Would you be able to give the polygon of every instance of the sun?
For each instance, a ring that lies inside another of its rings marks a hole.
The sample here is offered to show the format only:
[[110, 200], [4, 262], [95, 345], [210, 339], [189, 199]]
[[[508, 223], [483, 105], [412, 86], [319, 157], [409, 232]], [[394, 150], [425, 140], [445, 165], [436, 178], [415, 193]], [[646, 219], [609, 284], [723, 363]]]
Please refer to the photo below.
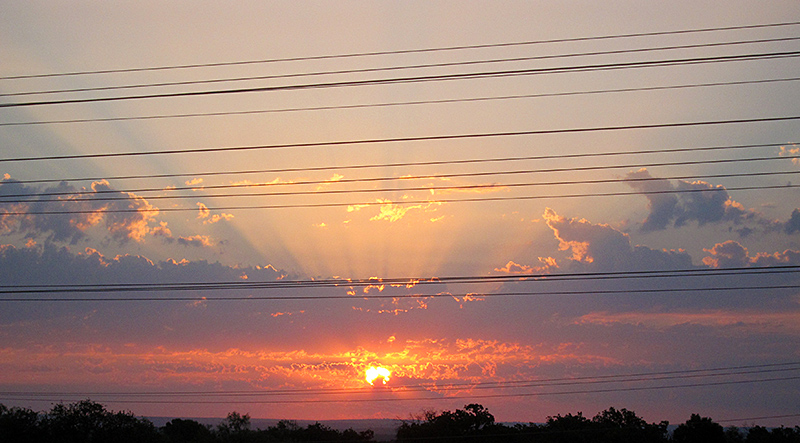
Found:
[[370, 366], [366, 371], [366, 380], [369, 384], [374, 386], [375, 381], [381, 377], [384, 385], [389, 381], [391, 374], [389, 370], [383, 367], [379, 366]]

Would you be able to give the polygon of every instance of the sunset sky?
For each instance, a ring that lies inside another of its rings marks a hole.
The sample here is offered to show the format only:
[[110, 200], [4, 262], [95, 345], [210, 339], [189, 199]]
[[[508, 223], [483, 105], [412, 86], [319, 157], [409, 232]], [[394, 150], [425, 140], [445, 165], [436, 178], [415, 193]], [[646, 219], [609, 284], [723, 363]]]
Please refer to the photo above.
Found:
[[[800, 146], [800, 3], [795, 1], [433, 2], [164, 2], [0, 1], [0, 403], [43, 410], [58, 402], [88, 398], [144, 416], [221, 417], [233, 410], [263, 419], [403, 418], [413, 413], [483, 404], [501, 421], [543, 422], [547, 415], [581, 412], [590, 416], [610, 406], [632, 409], [649, 421], [683, 422], [694, 412], [731, 424], [800, 425]], [[387, 382], [366, 383], [365, 372], [372, 366], [392, 371]]]

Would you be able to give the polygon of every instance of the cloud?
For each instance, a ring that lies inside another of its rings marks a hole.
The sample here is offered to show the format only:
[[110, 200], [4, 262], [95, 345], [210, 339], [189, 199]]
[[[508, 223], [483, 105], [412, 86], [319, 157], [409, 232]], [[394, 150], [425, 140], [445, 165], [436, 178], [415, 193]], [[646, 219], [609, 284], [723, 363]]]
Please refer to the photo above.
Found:
[[792, 213], [789, 220], [785, 223], [784, 228], [784, 232], [787, 234], [792, 234], [800, 231], [800, 209], [795, 209]]
[[344, 177], [345, 176], [337, 173], [334, 173], [332, 177], [329, 179], [325, 180], [325, 182], [317, 186], [316, 189], [318, 191], [325, 189], [331, 185], [329, 184], [332, 184], [341, 181]]
[[[103, 192], [124, 197], [124, 199], [108, 203], [105, 208], [106, 216], [106, 225], [113, 238], [121, 242], [131, 239], [141, 242], [151, 229], [149, 223], [154, 221], [159, 209], [147, 202], [144, 198], [131, 193], [114, 191], [106, 181], [92, 183], [92, 189], [96, 192]], [[126, 211], [131, 210], [133, 212], [112, 212], [115, 211]]]
[[559, 268], [555, 258], [549, 257], [539, 257], [538, 259], [541, 264], [540, 266], [532, 266], [520, 264], [510, 260], [504, 267], [494, 269], [494, 271], [506, 274], [525, 274], [544, 273], [556, 268]]
[[703, 249], [711, 255], [703, 258], [702, 262], [708, 266], [715, 268], [758, 267], [789, 265], [800, 265], [800, 251], [786, 250], [782, 252], [768, 253], [758, 253], [754, 256], [750, 256], [748, 250], [738, 242], [729, 240], [725, 242], [716, 244], [712, 249]]
[[166, 221], [161, 221], [158, 226], [154, 227], [151, 231], [152, 235], [156, 237], [160, 237], [164, 239], [165, 242], [170, 243], [174, 241], [174, 238], [170, 229]]
[[197, 219], [204, 219], [202, 224], [214, 224], [222, 220], [229, 221], [235, 217], [231, 214], [226, 213], [214, 214], [212, 216], [210, 209], [204, 204], [197, 201], [198, 211]]
[[206, 205], [201, 202], [197, 202], [198, 209], [198, 213], [197, 218], [199, 219], [208, 217], [210, 213], [210, 211]]
[[[745, 208], [739, 203], [732, 199], [723, 185], [715, 185], [699, 180], [691, 182], [680, 180], [674, 184], [667, 180], [652, 177], [645, 168], [626, 174], [626, 183], [635, 190], [644, 194], [648, 200], [649, 213], [641, 228], [643, 232], [664, 230], [671, 224], [676, 228], [686, 226], [693, 221], [700, 225], [728, 222], [738, 226], [746, 222], [754, 222], [759, 224], [767, 231], [775, 229], [779, 224], [764, 218], [754, 210]], [[752, 228], [742, 227], [737, 230], [741, 236], [746, 236], [753, 232]]]
[[177, 243], [184, 246], [201, 247], [213, 247], [214, 243], [210, 236], [204, 235], [195, 235], [186, 237], [181, 236], [177, 238]]
[[[122, 378], [132, 385], [163, 386], [216, 386], [233, 383], [254, 388], [265, 386], [363, 388], [365, 370], [376, 362], [387, 368], [400, 383], [420, 384], [423, 389], [446, 396], [454, 396], [473, 390], [462, 382], [532, 377], [535, 367], [563, 362], [600, 362], [608, 360], [574, 344], [564, 343], [553, 346], [524, 345], [516, 342], [470, 338], [450, 339], [414, 339], [396, 340], [317, 352], [304, 349], [286, 350], [252, 347], [235, 347], [214, 351], [201, 347], [178, 347], [172, 344], [152, 347], [134, 343], [124, 346], [70, 343], [61, 345], [58, 350], [43, 345], [26, 349], [8, 346], [0, 349], [5, 374], [11, 378], [81, 385], [90, 381], [94, 387], [111, 384]], [[448, 388], [446, 383], [461, 382], [461, 389]]]
[[[643, 221], [641, 229], [646, 232], [666, 229], [667, 225], [674, 219], [674, 215], [678, 201], [678, 197], [674, 194], [663, 193], [661, 194], [646, 194], [649, 201], [648, 205], [650, 212], [646, 219]], [[628, 173], [626, 178], [632, 181], [627, 182], [631, 187], [640, 192], [648, 193], [669, 191], [675, 189], [667, 179], [648, 180], [652, 178], [647, 170], [643, 168], [637, 171]]]
[[235, 186], [246, 187], [263, 187], [275, 185], [291, 184], [296, 182], [292, 180], [285, 180], [278, 177], [270, 181], [266, 182], [255, 182], [248, 180], [243, 180], [235, 182], [231, 182], [231, 185]]
[[[377, 202], [381, 203], [378, 214], [370, 218], [370, 221], [379, 221], [383, 220], [391, 223], [398, 221], [405, 217], [410, 211], [419, 210], [425, 212], [434, 211], [437, 209], [429, 209], [434, 206], [438, 206], [440, 203], [432, 202], [426, 204], [410, 205], [405, 205], [393, 204], [392, 200], [384, 199], [378, 199]], [[351, 212], [349, 206], [347, 212]]]
[[800, 148], [794, 145], [791, 147], [781, 146], [780, 149], [779, 156], [783, 157], [787, 157], [791, 158], [792, 163], [796, 165], [800, 165]]
[[52, 187], [41, 189], [30, 187], [10, 179], [0, 181], [0, 197], [11, 203], [0, 210], [0, 233], [5, 234], [21, 233], [31, 238], [46, 236], [48, 240], [75, 244], [87, 236], [86, 230], [99, 225], [104, 221], [104, 225], [111, 239], [124, 243], [130, 240], [141, 241], [153, 230], [150, 225], [158, 214], [158, 209], [141, 196], [126, 192], [116, 191], [105, 180], [93, 182], [90, 189], [77, 189], [65, 182]]
[[205, 224], [214, 224], [218, 222], [223, 220], [228, 221], [234, 218], [234, 214], [223, 213], [219, 213], [221, 214], [215, 214], [211, 215], [208, 219], [203, 222]]
[[632, 246], [628, 235], [617, 230], [607, 224], [594, 224], [584, 219], [573, 218], [569, 219], [559, 215], [550, 208], [546, 208], [543, 217], [548, 227], [552, 229], [556, 238], [559, 242], [559, 250], [568, 251], [573, 255], [568, 260], [573, 266], [588, 267], [593, 269], [606, 271], [617, 270], [650, 269], [687, 269], [692, 267], [691, 257], [683, 251], [663, 250], [656, 250], [643, 246]]
[[122, 283], [141, 282], [160, 283], [164, 282], [219, 281], [240, 281], [243, 275], [259, 281], [277, 280], [286, 276], [285, 272], [278, 270], [272, 266], [237, 267], [227, 266], [218, 263], [166, 260], [157, 263], [143, 256], [126, 254], [109, 257], [92, 248], [87, 248], [80, 252], [75, 252], [69, 247], [51, 244], [19, 248], [12, 245], [0, 245], [0, 280], [9, 285], [83, 283]]

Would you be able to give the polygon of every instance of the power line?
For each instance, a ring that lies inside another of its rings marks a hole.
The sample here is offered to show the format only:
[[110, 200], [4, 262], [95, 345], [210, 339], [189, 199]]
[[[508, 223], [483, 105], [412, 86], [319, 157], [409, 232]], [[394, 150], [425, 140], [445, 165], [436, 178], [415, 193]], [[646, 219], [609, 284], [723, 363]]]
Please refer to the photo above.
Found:
[[521, 136], [599, 132], [629, 130], [633, 130], [706, 126], [752, 123], [761, 123], [799, 120], [800, 116], [783, 116], [779, 117], [769, 117], [704, 121], [646, 124], [571, 128], [481, 133], [385, 138], [315, 142], [221, 147], [186, 149], [177, 149], [158, 151], [136, 151], [107, 153], [59, 155], [35, 157], [25, 157], [0, 159], [0, 163], [51, 160], [126, 157], [154, 155], [207, 153], [296, 148], [350, 146], [371, 144], [472, 139]]
[[720, 27], [716, 27], [663, 31], [566, 38], [533, 40], [512, 42], [441, 47], [350, 53], [263, 59], [227, 62], [201, 63], [144, 67], [94, 70], [53, 73], [3, 76], [0, 80], [8, 80], [55, 77], [154, 71], [247, 65], [286, 62], [368, 57], [376, 56], [441, 52], [534, 45], [620, 39], [715, 32], [754, 29], [786, 27], [800, 25], [800, 21], [762, 24]]
[[[312, 195], [348, 195], [352, 194], [424, 191], [428, 192], [443, 191], [498, 190], [545, 186], [586, 185], [648, 182], [670, 180], [687, 180], [694, 179], [759, 177], [800, 174], [800, 170], [778, 171], [672, 176], [579, 180], [569, 180], [541, 182], [493, 183], [488, 184], [400, 187], [348, 189], [320, 189], [300, 191], [252, 192], [193, 195], [178, 195], [136, 196], [150, 200], [174, 200], [252, 197], [274, 197]], [[102, 196], [109, 193], [132, 193], [137, 191], [127, 190], [102, 190], [101, 192], [89, 191], [47, 193], [35, 194], [36, 196], [69, 195], [90, 195], [83, 197], [71, 197], [67, 199], [51, 198], [17, 198], [32, 196], [30, 194], [0, 195], [0, 203], [18, 204], [23, 203], [60, 203], [64, 204], [90, 202], [131, 201], [135, 198], [130, 196]], [[488, 176], [522, 174], [530, 174], [537, 171], [519, 170], [511, 171], [453, 174], [446, 174], [447, 177], [460, 176]], [[382, 177], [367, 179], [352, 179], [347, 182], [371, 182], [400, 180], [401, 181], [434, 178], [439, 176], [427, 176], [407, 177]], [[287, 183], [268, 183], [248, 185], [219, 185], [214, 188], [240, 188], [279, 185], [305, 185], [310, 182], [289, 182]], [[341, 184], [345, 179], [337, 181], [316, 181], [310, 183]], [[199, 190], [205, 188], [193, 188]]]
[[637, 54], [642, 53], [684, 49], [713, 48], [751, 44], [786, 42], [800, 40], [800, 37], [782, 37], [776, 38], [680, 45], [599, 51], [518, 57], [472, 60], [466, 61], [387, 66], [367, 68], [304, 72], [298, 73], [263, 75], [239, 77], [227, 77], [199, 80], [191, 80], [151, 83], [140, 83], [121, 85], [87, 87], [15, 92], [9, 93], [0, 93], [0, 97], [12, 97], [83, 92], [116, 91], [120, 90], [150, 88], [173, 86], [184, 86], [239, 82], [259, 80], [267, 80], [334, 75], [370, 73], [435, 68], [469, 66], [504, 63], [609, 55]]
[[[793, 376], [789, 377], [780, 377], [753, 379], [670, 385], [630, 387], [544, 392], [535, 392], [508, 394], [493, 394], [461, 395], [438, 397], [390, 397], [368, 398], [328, 399], [248, 400], [181, 400], [113, 400], [114, 403], [130, 403], [153, 404], [167, 403], [172, 404], [292, 404], [319, 403], [353, 403], [411, 401], [443, 401], [467, 399], [506, 398], [532, 397], [558, 395], [567, 395], [630, 392], [656, 390], [723, 386], [796, 380], [800, 380], [800, 376]], [[2, 396], [9, 399], [31, 401], [47, 401], [41, 398]], [[46, 399], [52, 401], [59, 401], [63, 399]]]
[[[407, 181], [435, 179], [467, 178], [569, 172], [579, 172], [620, 169], [636, 169], [657, 167], [740, 163], [789, 160], [793, 157], [776, 157], [772, 156], [743, 158], [641, 163], [579, 167], [549, 168], [438, 174], [391, 176], [330, 180], [273, 181], [261, 183], [231, 184], [219, 185], [134, 188], [62, 191], [52, 191], [35, 193], [7, 194], [0, 194], [0, 203], [43, 202], [63, 202], [130, 200], [133, 197], [97, 197], [105, 194], [190, 191], [228, 189], [286, 187], [313, 185], [334, 185], [391, 181]], [[754, 172], [719, 174], [701, 174], [678, 176], [662, 176], [658, 177], [538, 182], [519, 184], [509, 184], [499, 183], [479, 185], [428, 186], [413, 188], [391, 188], [360, 190], [326, 190], [300, 191], [281, 193], [255, 193], [186, 195], [176, 196], [145, 196], [149, 199], [197, 198], [249, 196], [292, 195], [417, 190], [462, 189], [500, 187], [587, 184], [689, 179], [694, 178], [724, 178], [796, 174], [800, 170], [785, 171]], [[43, 199], [39, 198], [27, 200], [21, 198], [39, 197], [72, 196], [92, 196], [87, 198], [53, 199]], [[0, 185], [22, 183], [15, 181], [0, 181]]]
[[788, 78], [779, 78], [722, 82], [712, 82], [689, 84], [645, 87], [619, 88], [548, 93], [522, 94], [499, 96], [490, 96], [467, 98], [428, 100], [421, 100], [343, 105], [318, 106], [236, 111], [206, 112], [119, 117], [90, 118], [16, 122], [0, 122], [0, 126], [19, 126], [80, 123], [125, 121], [179, 118], [230, 116], [309, 111], [338, 110], [415, 105], [462, 103], [490, 101], [572, 96], [614, 93], [655, 91], [724, 86], [766, 84], [770, 83], [798, 81], [800, 77], [790, 77]]
[[743, 422], [751, 422], [757, 420], [783, 418], [800, 417], [800, 413], [794, 413], [796, 414], [791, 414], [775, 415], [767, 416], [751, 417], [730, 419], [714, 420], [720, 422], [736, 422], [734, 421]]
[[[57, 178], [4, 181], [0, 180], [0, 184], [35, 184], [85, 181], [147, 179], [186, 177], [201, 177], [274, 173], [352, 170], [383, 168], [429, 166], [494, 163], [585, 158], [596, 158], [635, 155], [690, 153], [777, 147], [796, 144], [794, 142], [736, 145], [723, 145], [681, 148], [616, 151], [592, 153], [553, 154], [529, 156], [461, 159], [463, 160], [448, 160], [403, 162], [372, 164], [353, 164], [338, 166], [299, 167], [250, 170], [209, 171], [191, 173], [149, 174], [139, 174], [135, 175], [68, 178]], [[543, 172], [559, 172], [554, 168], [536, 170]], [[650, 163], [651, 166], [660, 166], [656, 163]], [[142, 190], [126, 192], [143, 192]]]
[[[646, 372], [628, 374], [610, 374], [595, 376], [567, 377], [487, 382], [453, 383], [438, 385], [430, 383], [406, 384], [387, 386], [391, 391], [446, 391], [470, 389], [500, 389], [594, 384], [621, 383], [689, 378], [718, 377], [793, 371], [800, 370], [800, 367], [789, 367], [800, 365], [800, 362], [781, 363], [701, 369]], [[101, 397], [112, 396], [132, 397], [187, 396], [274, 396], [305, 394], [343, 394], [374, 393], [375, 389], [371, 387], [358, 388], [277, 389], [264, 390], [206, 391], [117, 392], [45, 392], [23, 391], [0, 391], [0, 396], [50, 396], [54, 395], [63, 396]]]
[[0, 285], [0, 294], [121, 292], [186, 291], [277, 289], [345, 288], [367, 287], [379, 285], [414, 287], [418, 286], [450, 284], [476, 284], [528, 281], [540, 282], [667, 278], [678, 278], [740, 275], [769, 275], [799, 272], [800, 265], [782, 265], [769, 267], [705, 268], [665, 270], [616, 271], [550, 274], [546, 273], [536, 273], [501, 275], [483, 275], [428, 277], [402, 277], [355, 279], [286, 280], [262, 281], [192, 282], [160, 283], [116, 283], [92, 284], [18, 285]]
[[[729, 187], [725, 188], [716, 187], [701, 189], [694, 188], [686, 189], [673, 189], [653, 191], [610, 192], [600, 193], [549, 194], [535, 195], [483, 197], [465, 198], [446, 198], [387, 201], [378, 199], [374, 201], [339, 202], [325, 203], [301, 203], [246, 205], [209, 206], [204, 209], [211, 211], [225, 211], [287, 209], [347, 207], [363, 206], [361, 207], [388, 205], [400, 206], [451, 203], [497, 202], [523, 201], [553, 199], [606, 197], [621, 196], [697, 193], [740, 191], [775, 189], [789, 189], [800, 188], [800, 184], [787, 183], [780, 185], [746, 186]], [[151, 208], [142, 207], [122, 209], [113, 208], [70, 210], [1, 211], [4, 216], [91, 214], [100, 212], [107, 213], [150, 213], [183, 212], [196, 212], [198, 207], [187, 207]]]
[[[283, 295], [262, 296], [256, 295], [241, 296], [165, 297], [69, 297], [47, 298], [42, 297], [8, 298], [0, 298], [0, 302], [18, 302], [31, 303], [54, 302], [162, 302], [207, 302], [230, 301], [294, 301], [317, 300], [387, 300], [453, 298], [489, 299], [494, 298], [525, 297], [574, 296], [587, 295], [596, 296], [619, 295], [644, 295], [678, 293], [701, 293], [708, 292], [715, 293], [733, 291], [758, 291], [793, 290], [800, 289], [800, 285], [757, 285], [755, 286], [719, 287], [661, 288], [613, 290], [598, 289], [578, 291], [501, 292], [483, 293], [453, 293], [445, 292], [432, 294], [418, 293], [394, 295], [378, 294], [332, 295], [305, 295], [301, 296]], [[51, 290], [0, 290], [0, 294], [56, 293], [75, 292], [125, 292], [125, 289], [92, 291], [55, 289]], [[200, 290], [199, 286], [169, 289], [145, 288], [147, 292], [171, 290], [188, 290], [195, 291]], [[142, 292], [142, 288], [129, 292]], [[666, 278], [658, 276], [641, 278]], [[252, 288], [227, 288], [231, 289], [254, 289]]]
[[525, 69], [415, 76], [377, 79], [299, 84], [274, 86], [161, 93], [120, 96], [22, 102], [0, 103], [0, 108], [8, 108], [102, 102], [184, 97], [209, 96], [264, 92], [368, 86], [476, 79], [498, 78], [546, 74], [577, 72], [590, 72], [612, 70], [689, 65], [788, 58], [800, 56], [800, 50], [751, 54], [642, 61], [619, 63], [610, 63]]

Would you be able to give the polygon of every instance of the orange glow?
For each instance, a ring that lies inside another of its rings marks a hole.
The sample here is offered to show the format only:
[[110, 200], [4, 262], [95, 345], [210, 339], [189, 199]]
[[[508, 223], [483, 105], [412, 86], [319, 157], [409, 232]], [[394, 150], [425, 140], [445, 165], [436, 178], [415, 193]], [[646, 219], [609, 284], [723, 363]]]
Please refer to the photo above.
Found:
[[379, 378], [383, 378], [383, 384], [386, 384], [390, 378], [391, 372], [387, 369], [383, 367], [378, 366], [378, 367], [372, 366], [366, 370], [366, 380], [370, 385], [374, 385], [375, 380]]

